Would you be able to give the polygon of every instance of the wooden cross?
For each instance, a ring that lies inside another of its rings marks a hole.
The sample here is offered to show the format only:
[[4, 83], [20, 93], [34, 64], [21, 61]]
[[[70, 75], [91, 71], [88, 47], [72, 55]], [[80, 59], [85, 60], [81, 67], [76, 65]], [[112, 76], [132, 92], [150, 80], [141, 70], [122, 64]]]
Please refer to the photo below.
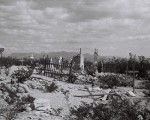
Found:
[[19, 61], [21, 61], [23, 67], [23, 62], [26, 60], [23, 60], [23, 58]]

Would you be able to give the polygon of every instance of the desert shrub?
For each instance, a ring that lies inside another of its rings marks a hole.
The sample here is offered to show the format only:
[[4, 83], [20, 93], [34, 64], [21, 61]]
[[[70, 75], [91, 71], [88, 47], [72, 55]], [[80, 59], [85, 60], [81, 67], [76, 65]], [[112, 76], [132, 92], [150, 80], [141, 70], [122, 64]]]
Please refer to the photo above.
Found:
[[35, 98], [29, 95], [25, 96], [24, 96], [19, 99], [15, 102], [16, 107], [19, 112], [22, 112], [26, 110], [28, 104], [32, 104], [34, 102]]
[[26, 104], [33, 103], [35, 99], [35, 98], [31, 96], [29, 94], [26, 96], [24, 96], [20, 99]]
[[[18, 111], [22, 111], [26, 110], [27, 103], [28, 104], [34, 103], [32, 102], [36, 99], [35, 98], [29, 95], [25, 96], [27, 95], [23, 96], [20, 96], [19, 93], [18, 95], [16, 91], [12, 91], [8, 89], [7, 90], [6, 94], [7, 92], [7, 94], [2, 97], [5, 101], [6, 102], [8, 103], [6, 104], [13, 105], [14, 105]], [[9, 87], [4, 84], [1, 84], [6, 87], [4, 88]]]
[[[137, 109], [137, 104], [132, 104], [126, 99], [122, 100], [112, 99], [113, 100], [106, 104], [100, 103], [95, 106], [92, 105], [94, 104], [85, 104], [85, 103], [81, 106], [78, 107], [80, 108], [71, 108], [70, 111], [71, 115], [70, 115], [73, 120], [138, 120], [138, 116], [141, 115], [142, 118], [147, 118], [144, 120], [149, 120], [149, 116], [148, 118], [146, 114], [149, 114], [150, 113], [145, 110], [142, 111], [142, 112]], [[145, 115], [144, 117], [144, 113]]]
[[72, 73], [72, 74], [69, 75], [67, 82], [72, 83], [73, 83], [77, 80], [77, 76], [76, 75]]
[[106, 76], [101, 76], [100, 79], [102, 83], [107, 84], [109, 88], [113, 88], [113, 87], [118, 85], [119, 82], [116, 75], [104, 75]]
[[51, 84], [47, 84], [46, 82], [45, 87], [45, 91], [47, 92], [51, 92], [55, 91], [58, 87], [53, 81]]
[[100, 104], [95, 107], [94, 108], [92, 104], [89, 104], [91, 105], [85, 103], [81, 106], [78, 107], [80, 108], [71, 108], [70, 111], [72, 117], [76, 120], [109, 120], [110, 116], [111, 116], [111, 112], [110, 112], [109, 108], [105, 107], [107, 106], [103, 104]]
[[22, 68], [23, 69], [17, 70], [11, 75], [13, 78], [17, 78], [19, 83], [22, 83], [28, 79], [29, 79], [32, 74], [33, 70], [32, 69], [28, 70], [28, 71]]
[[0, 106], [1, 108], [0, 112], [0, 116], [3, 118], [1, 119], [5, 118], [7, 120], [14, 120], [16, 118], [18, 111], [15, 107], [16, 106], [6, 106], [2, 105], [4, 106]]
[[150, 96], [150, 81], [145, 81], [142, 83], [146, 90], [142, 92], [147, 96]]
[[25, 111], [28, 105], [30, 104], [30, 108], [31, 106], [33, 110], [34, 108], [34, 106], [32, 105], [35, 99], [35, 98], [29, 95], [20, 97], [16, 95], [12, 95], [14, 96], [9, 96], [9, 97], [11, 100], [9, 103], [6, 99], [6, 102], [10, 105], [5, 106], [1, 106], [0, 112], [0, 116], [1, 116], [7, 120], [14, 120], [19, 112], [21, 112]]
[[105, 74], [98, 77], [99, 78], [99, 82], [104, 84], [108, 86], [110, 88], [112, 88], [116, 86], [124, 86], [124, 87], [128, 86], [132, 86], [132, 82], [133, 84], [132, 79], [129, 78], [126, 80], [124, 75], [114, 74]]

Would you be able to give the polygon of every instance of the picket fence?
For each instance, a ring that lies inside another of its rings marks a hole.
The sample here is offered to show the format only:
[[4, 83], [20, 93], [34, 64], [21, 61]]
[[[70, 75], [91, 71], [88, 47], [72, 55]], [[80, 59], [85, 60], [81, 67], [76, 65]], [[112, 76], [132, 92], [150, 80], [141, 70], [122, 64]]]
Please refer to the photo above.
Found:
[[73, 56], [73, 58], [68, 62], [63, 60], [63, 58], [50, 58], [47, 56], [48, 57], [44, 59], [42, 65], [43, 63], [44, 69], [43, 67], [44, 74], [45, 76], [50, 77], [55, 77], [53, 78], [57, 77], [58, 79], [58, 77], [62, 78], [63, 77], [67, 77], [69, 79], [73, 72], [76, 73], [74, 72], [79, 72], [80, 70], [79, 59], [79, 55], [75, 55], [77, 56]]

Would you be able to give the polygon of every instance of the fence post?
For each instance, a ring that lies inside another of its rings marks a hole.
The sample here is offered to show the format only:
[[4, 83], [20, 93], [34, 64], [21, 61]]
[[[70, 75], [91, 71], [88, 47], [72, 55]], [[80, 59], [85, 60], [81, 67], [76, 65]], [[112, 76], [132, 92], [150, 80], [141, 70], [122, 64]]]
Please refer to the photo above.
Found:
[[61, 73], [62, 73], [64, 65], [64, 60], [63, 62], [64, 59], [62, 57], [61, 66]]
[[128, 60], [127, 62], [126, 71], [126, 75], [125, 79], [127, 80], [128, 74]]
[[133, 61], [134, 59], [133, 64], [133, 91], [135, 94], [135, 63], [136, 55], [134, 55], [134, 58]]

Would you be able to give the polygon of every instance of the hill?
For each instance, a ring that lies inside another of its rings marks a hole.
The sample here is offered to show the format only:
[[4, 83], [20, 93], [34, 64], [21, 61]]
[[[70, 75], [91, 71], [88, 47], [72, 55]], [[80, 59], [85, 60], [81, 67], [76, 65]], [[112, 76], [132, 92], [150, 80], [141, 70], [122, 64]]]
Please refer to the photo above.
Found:
[[[32, 56], [30, 55], [32, 54], [36, 57], [34, 58], [41, 58], [48, 55], [50, 57], [58, 57], [62, 56], [63, 58], [68, 60], [72, 58], [74, 56], [80, 53], [74, 52], [68, 52], [62, 51], [60, 52], [56, 52], [42, 53], [38, 53], [40, 54], [36, 53], [12, 53], [11, 52], [10, 57], [19, 58], [24, 58]], [[94, 55], [88, 53], [84, 53], [86, 54], [83, 54], [85, 59], [92, 62], [94, 61]], [[98, 60], [107, 60], [113, 57], [111, 56], [98, 56]]]

